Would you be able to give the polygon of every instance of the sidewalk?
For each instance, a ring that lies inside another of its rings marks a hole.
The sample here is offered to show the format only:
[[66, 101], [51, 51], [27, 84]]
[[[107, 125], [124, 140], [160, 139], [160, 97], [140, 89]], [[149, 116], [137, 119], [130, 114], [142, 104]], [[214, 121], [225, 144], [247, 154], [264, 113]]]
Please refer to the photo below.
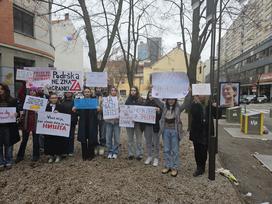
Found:
[[[77, 142], [75, 157], [66, 159], [58, 164], [48, 164], [45, 156], [40, 162], [34, 164], [30, 162], [31, 142], [28, 146], [27, 156], [26, 160], [16, 165], [9, 171], [0, 172], [0, 203], [88, 203], [144, 203], [167, 203], [171, 204], [178, 203], [225, 203], [236, 204], [241, 202], [239, 197], [232, 185], [228, 180], [220, 175], [216, 174], [216, 181], [209, 181], [207, 173], [200, 177], [194, 178], [192, 175], [195, 169], [195, 164], [192, 145], [187, 136], [183, 138], [180, 150], [181, 152], [181, 168], [177, 177], [173, 178], [169, 175], [162, 175], [160, 172], [162, 164], [160, 160], [160, 167], [146, 166], [142, 163], [145, 161], [127, 160], [127, 153], [126, 132], [123, 128], [121, 138], [121, 153], [117, 160], [109, 160], [104, 157], [96, 157], [95, 160], [83, 162], [81, 158], [81, 149]], [[187, 116], [183, 115], [183, 123], [186, 124]], [[220, 165], [217, 161], [217, 169]]]

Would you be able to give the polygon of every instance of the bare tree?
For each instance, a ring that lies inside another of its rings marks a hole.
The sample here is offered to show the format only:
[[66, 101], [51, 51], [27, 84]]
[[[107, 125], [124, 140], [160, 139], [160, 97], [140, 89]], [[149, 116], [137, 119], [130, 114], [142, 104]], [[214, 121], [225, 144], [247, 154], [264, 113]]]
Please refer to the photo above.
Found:
[[[127, 13], [124, 14], [124, 21], [121, 22], [118, 31], [117, 29], [117, 34], [120, 45], [123, 55], [124, 60], [126, 65], [126, 69], [129, 86], [132, 87], [134, 82], [134, 75], [136, 74], [139, 67], [139, 62], [137, 59], [137, 49], [140, 38], [147, 38], [150, 27], [154, 27], [158, 28], [161, 26], [156, 25], [152, 20], [152, 9], [154, 9], [154, 5], [157, 0], [130, 0], [127, 2], [128, 6]], [[124, 30], [126, 30], [125, 34], [121, 33]]]
[[[105, 67], [111, 51], [116, 35], [117, 30], [121, 16], [122, 12], [123, 4], [124, 0], [103, 0], [97, 1], [102, 4], [98, 6], [101, 9], [97, 12], [93, 10], [87, 10], [94, 7], [88, 5], [94, 2], [88, 2], [85, 0], [54, 0], [37, 0], [37, 1], [50, 3], [48, 5], [53, 5], [57, 8], [50, 13], [55, 13], [63, 11], [68, 10], [76, 14], [78, 18], [82, 19], [84, 23], [84, 27], [86, 35], [86, 39], [89, 47], [89, 57], [92, 71], [97, 72], [102, 72]], [[106, 43], [106, 47], [103, 53], [102, 62], [98, 68], [97, 42], [101, 40], [101, 39], [105, 39]], [[106, 35], [102, 34], [100, 39], [95, 39], [94, 29], [98, 27], [103, 29], [103, 31], [106, 31]]]

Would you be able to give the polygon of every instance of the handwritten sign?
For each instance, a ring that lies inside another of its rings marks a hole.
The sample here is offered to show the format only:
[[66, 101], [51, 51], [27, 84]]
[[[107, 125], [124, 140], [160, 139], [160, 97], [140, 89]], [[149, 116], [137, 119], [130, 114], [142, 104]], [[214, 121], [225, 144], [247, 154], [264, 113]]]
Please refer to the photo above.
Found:
[[155, 107], [145, 106], [133, 106], [134, 110], [133, 120], [136, 122], [141, 122], [146, 123], [155, 124], [156, 120], [156, 109]]
[[103, 118], [106, 119], [115, 119], [119, 118], [119, 112], [118, 101], [117, 97], [103, 97]]
[[36, 130], [37, 134], [41, 134], [58, 136], [65, 137], [69, 137], [70, 128], [71, 116], [72, 115], [60, 113], [45, 112], [43, 113], [38, 113], [37, 125], [37, 129]]
[[20, 80], [25, 81], [32, 80], [34, 75], [34, 72], [32, 71], [25, 70], [21, 69], [17, 69], [16, 76], [16, 80]]
[[153, 73], [152, 76], [152, 96], [156, 98], [183, 98], [188, 94], [189, 84], [189, 80], [187, 74], [183, 72], [162, 72], [160, 73]]
[[122, 105], [121, 104], [120, 109], [119, 126], [122, 127], [132, 127], [132, 128], [134, 127], [134, 123], [133, 119], [134, 115], [134, 110], [133, 106], [126, 105]]
[[210, 84], [208, 83], [202, 83], [200, 84], [192, 84], [192, 95], [211, 95], [211, 91]]
[[24, 67], [24, 71], [25, 70], [33, 71], [33, 78], [29, 78], [31, 79], [27, 80], [26, 87], [28, 88], [35, 87], [39, 88], [40, 87], [44, 87], [48, 85], [50, 85], [51, 81], [50, 82], [51, 73], [50, 75], [51, 68], [49, 67]]
[[91, 87], [107, 87], [107, 81], [108, 77], [107, 72], [87, 72], [86, 75], [86, 86]]
[[77, 109], [97, 109], [98, 105], [98, 100], [95, 98], [85, 98], [81, 99], [75, 99], [74, 101], [74, 105], [76, 108]]
[[28, 110], [39, 111], [44, 112], [46, 108], [48, 100], [43, 98], [36, 97], [27, 95], [25, 99], [24, 105], [23, 108], [24, 110]]
[[0, 107], [0, 123], [15, 123], [16, 121], [16, 108], [14, 107]]
[[82, 90], [83, 84], [83, 73], [81, 72], [63, 71], [58, 71], [54, 70], [52, 71], [51, 72], [51, 90], [57, 92], [77, 92]]

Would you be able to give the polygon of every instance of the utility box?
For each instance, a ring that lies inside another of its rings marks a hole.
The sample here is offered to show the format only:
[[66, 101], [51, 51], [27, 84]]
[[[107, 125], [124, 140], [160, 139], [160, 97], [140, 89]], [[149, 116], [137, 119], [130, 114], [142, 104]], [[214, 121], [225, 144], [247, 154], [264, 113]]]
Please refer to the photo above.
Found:
[[252, 134], [263, 135], [264, 117], [264, 113], [252, 112], [250, 113], [246, 113], [242, 114], [241, 121], [241, 131], [245, 133], [246, 134]]
[[227, 108], [226, 111], [226, 121], [230, 123], [240, 123], [241, 107], [239, 106], [234, 106], [236, 107]]

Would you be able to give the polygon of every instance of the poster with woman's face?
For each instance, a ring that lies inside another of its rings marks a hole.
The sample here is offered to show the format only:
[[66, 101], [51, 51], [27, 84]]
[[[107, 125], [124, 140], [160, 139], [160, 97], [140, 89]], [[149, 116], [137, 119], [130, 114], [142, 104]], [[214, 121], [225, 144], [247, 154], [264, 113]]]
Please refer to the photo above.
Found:
[[239, 105], [240, 87], [240, 83], [238, 82], [221, 82], [220, 85], [220, 106], [223, 107], [232, 107], [237, 106]]

